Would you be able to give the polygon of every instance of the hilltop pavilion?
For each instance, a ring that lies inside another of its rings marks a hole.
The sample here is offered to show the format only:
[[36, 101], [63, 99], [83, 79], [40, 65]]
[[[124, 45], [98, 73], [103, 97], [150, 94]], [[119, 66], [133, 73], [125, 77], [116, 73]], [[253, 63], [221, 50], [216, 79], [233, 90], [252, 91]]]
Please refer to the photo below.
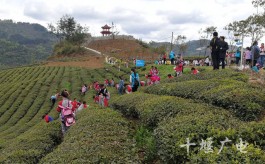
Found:
[[111, 27], [106, 24], [106, 25], [101, 27], [102, 29], [101, 34], [104, 36], [108, 36], [113, 32], [109, 31]]

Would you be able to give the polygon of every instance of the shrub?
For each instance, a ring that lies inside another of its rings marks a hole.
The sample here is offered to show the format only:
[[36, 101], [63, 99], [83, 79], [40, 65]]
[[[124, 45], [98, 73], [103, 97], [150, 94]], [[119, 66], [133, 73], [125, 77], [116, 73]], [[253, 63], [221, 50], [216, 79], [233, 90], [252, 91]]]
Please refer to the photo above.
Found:
[[145, 162], [149, 162], [153, 161], [156, 157], [156, 149], [154, 135], [153, 137], [152, 131], [148, 130], [149, 129], [143, 126], [140, 126], [136, 131], [134, 137], [136, 141], [136, 146], [139, 147], [144, 154], [144, 160]]
[[207, 104], [201, 103], [196, 103], [193, 101], [180, 98], [178, 98], [170, 96], [160, 96], [144, 102], [144, 103], [137, 105], [137, 107], [140, 112], [140, 116], [141, 120], [143, 123], [151, 128], [155, 128], [160, 121], [166, 120], [177, 115], [181, 115], [186, 114], [199, 112], [203, 111], [207, 113], [207, 111], [210, 111], [218, 113], [224, 111], [224, 109], [218, 108]]
[[53, 150], [54, 146], [58, 145], [61, 141], [61, 128], [60, 122], [56, 121], [55, 121], [48, 124], [44, 122], [39, 123], [30, 130], [16, 138], [13, 142], [10, 142], [8, 146], [3, 149], [4, 151], [1, 153], [0, 158], [0, 162], [3, 163], [36, 163], [45, 155]]
[[124, 116], [128, 117], [139, 118], [140, 114], [140, 112], [135, 105], [143, 103], [145, 101], [150, 101], [150, 99], [157, 97], [156, 95], [152, 96], [148, 95], [149, 94], [133, 93], [133, 94], [129, 94], [122, 96], [122, 100], [120, 97], [116, 97], [110, 104], [111, 107], [121, 112]]
[[64, 41], [59, 43], [54, 46], [53, 54], [55, 55], [62, 56], [68, 56], [76, 54], [81, 54], [85, 52], [86, 50], [82, 47], [74, 45], [66, 41]]
[[263, 118], [263, 121], [257, 122], [252, 122], [245, 124], [241, 124], [240, 129], [240, 134], [238, 134], [238, 136], [246, 138], [249, 141], [247, 142], [253, 143], [253, 145], [260, 148], [265, 151], [265, 142], [264, 137], [265, 139], [265, 132], [264, 134], [265, 128], [265, 121]]
[[142, 71], [146, 71], [146, 67], [142, 67], [141, 70]]
[[175, 78], [163, 80], [163, 82], [167, 83], [180, 82], [194, 80], [205, 80], [212, 79], [221, 80], [226, 78], [228, 79], [240, 81], [246, 82], [248, 81], [248, 77], [247, 74], [233, 70], [229, 69], [224, 69], [226, 70], [218, 71], [211, 71], [209, 72], [205, 71], [205, 72], [203, 71], [196, 75], [188, 74], [184, 74], [181, 76], [177, 78]]
[[107, 110], [84, 110], [77, 114], [78, 119], [75, 125], [71, 127], [64, 138], [64, 142], [57, 147], [54, 151], [43, 158], [40, 163], [135, 163], [140, 162], [135, 151], [135, 144], [133, 140], [128, 137], [129, 130], [128, 127], [129, 123], [118, 113], [114, 111], [106, 109]]
[[174, 83], [170, 83], [155, 85], [146, 88], [144, 92], [161, 95], [167, 95], [176, 96], [198, 100], [228, 109], [234, 113], [238, 117], [243, 120], [249, 121], [254, 120], [258, 120], [261, 116], [263, 110], [264, 112], [265, 97], [264, 93], [260, 92], [257, 88], [253, 88], [250, 86], [242, 82], [233, 80], [217, 80], [214, 79], [210, 80], [197, 80], [184, 82]]
[[196, 154], [192, 154], [189, 161], [191, 163], [202, 163], [200, 164], [209, 163], [231, 163], [235, 164], [240, 163], [248, 163], [263, 164], [265, 161], [265, 155], [263, 151], [257, 148], [256, 148], [251, 144], [243, 151], [247, 151], [247, 153], [242, 153], [238, 151], [235, 145], [230, 146], [222, 151], [220, 155], [218, 153], [219, 150], [215, 149], [214, 152], [215, 153], [210, 153], [200, 152]]
[[[178, 115], [175, 117], [164, 121], [160, 123], [157, 129], [155, 129], [154, 134], [156, 141], [158, 155], [164, 163], [225, 163], [258, 163], [265, 162], [264, 156], [264, 152], [258, 147], [253, 146], [254, 142], [249, 142], [247, 137], [254, 134], [249, 133], [243, 137], [243, 141], [247, 140], [247, 142], [251, 144], [247, 148], [248, 154], [239, 153], [236, 149], [234, 145], [231, 146], [231, 144], [235, 144], [239, 142], [240, 133], [243, 133], [240, 129], [240, 122], [234, 119], [230, 118], [228, 114], [224, 113], [213, 113], [208, 110], [207, 114], [204, 112], [200, 112], [192, 113], [185, 115]], [[213, 142], [211, 145], [213, 152], [211, 153], [206, 153], [201, 149], [200, 145], [203, 139], [205, 140], [211, 137]], [[220, 142], [225, 140], [225, 137], [233, 141], [225, 145], [226, 148], [222, 150], [221, 154], [218, 155], [218, 152], [221, 146]], [[189, 138], [190, 143], [195, 143], [196, 145], [190, 147], [190, 151], [188, 156], [186, 147], [181, 147], [179, 146], [187, 143], [186, 138]]]
[[[221, 112], [230, 113], [223, 109], [206, 104], [202, 103], [197, 103], [191, 100], [169, 96], [159, 96], [150, 94], [138, 93], [136, 94], [131, 94], [122, 96], [122, 99], [119, 97], [115, 100], [111, 102], [111, 106], [115, 109], [120, 111], [124, 115], [128, 117], [139, 118], [144, 125], [150, 128], [155, 128], [158, 123], [169, 118], [174, 117], [179, 114], [186, 114], [200, 112], [204, 111], [205, 112], [209, 111], [217, 113], [223, 113]], [[229, 117], [233, 118], [232, 116]]]

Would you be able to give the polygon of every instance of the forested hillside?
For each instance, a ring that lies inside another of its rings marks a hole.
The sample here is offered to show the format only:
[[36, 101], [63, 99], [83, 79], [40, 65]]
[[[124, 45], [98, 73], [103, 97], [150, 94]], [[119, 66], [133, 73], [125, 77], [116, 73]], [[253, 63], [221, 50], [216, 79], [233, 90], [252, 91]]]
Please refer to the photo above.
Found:
[[19, 66], [28, 64], [32, 64], [48, 58], [47, 57], [51, 55], [53, 46], [54, 42], [55, 44], [56, 39], [53, 35], [48, 32], [46, 28], [38, 24], [33, 24], [22, 22], [14, 22], [11, 20], [0, 20], [0, 68]]

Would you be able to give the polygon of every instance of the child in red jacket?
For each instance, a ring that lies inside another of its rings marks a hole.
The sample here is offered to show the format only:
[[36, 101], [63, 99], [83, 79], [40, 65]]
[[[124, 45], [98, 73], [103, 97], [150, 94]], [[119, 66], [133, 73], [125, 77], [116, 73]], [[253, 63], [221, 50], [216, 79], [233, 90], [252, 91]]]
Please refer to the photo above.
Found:
[[168, 79], [175, 78], [170, 74], [168, 74]]
[[178, 77], [182, 75], [183, 68], [183, 64], [180, 62], [179, 61], [176, 65], [176, 67], [174, 67], [175, 73], [176, 73], [175, 76]]
[[191, 74], [196, 75], [200, 72], [195, 68], [193, 66], [191, 69]]

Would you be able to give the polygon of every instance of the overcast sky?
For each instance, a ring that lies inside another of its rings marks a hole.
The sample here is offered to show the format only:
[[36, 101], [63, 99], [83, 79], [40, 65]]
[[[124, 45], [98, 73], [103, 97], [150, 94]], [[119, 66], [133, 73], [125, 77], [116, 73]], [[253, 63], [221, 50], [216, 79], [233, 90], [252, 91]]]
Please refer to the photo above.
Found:
[[89, 27], [89, 32], [94, 36], [99, 36], [100, 35], [101, 26], [106, 24], [111, 25], [112, 21], [116, 25], [117, 31], [120, 31], [120, 34], [128, 34], [132, 35], [136, 38], [140, 38], [146, 41], [170, 41], [171, 33], [174, 32], [175, 36], [180, 35], [186, 35], [188, 40], [195, 40], [199, 39], [198, 32], [200, 28], [204, 28], [210, 26], [216, 26], [219, 33], [226, 36], [226, 33], [222, 30], [224, 26], [233, 21], [245, 19], [250, 15], [256, 13], [256, 9], [252, 6], [251, 1], [253, 0], [0, 0], [0, 19], [12, 19], [17, 22], [19, 21], [24, 22], [39, 23], [46, 27], [48, 23], [56, 23], [63, 15], [67, 14], [73, 16], [76, 20], [78, 22]]

